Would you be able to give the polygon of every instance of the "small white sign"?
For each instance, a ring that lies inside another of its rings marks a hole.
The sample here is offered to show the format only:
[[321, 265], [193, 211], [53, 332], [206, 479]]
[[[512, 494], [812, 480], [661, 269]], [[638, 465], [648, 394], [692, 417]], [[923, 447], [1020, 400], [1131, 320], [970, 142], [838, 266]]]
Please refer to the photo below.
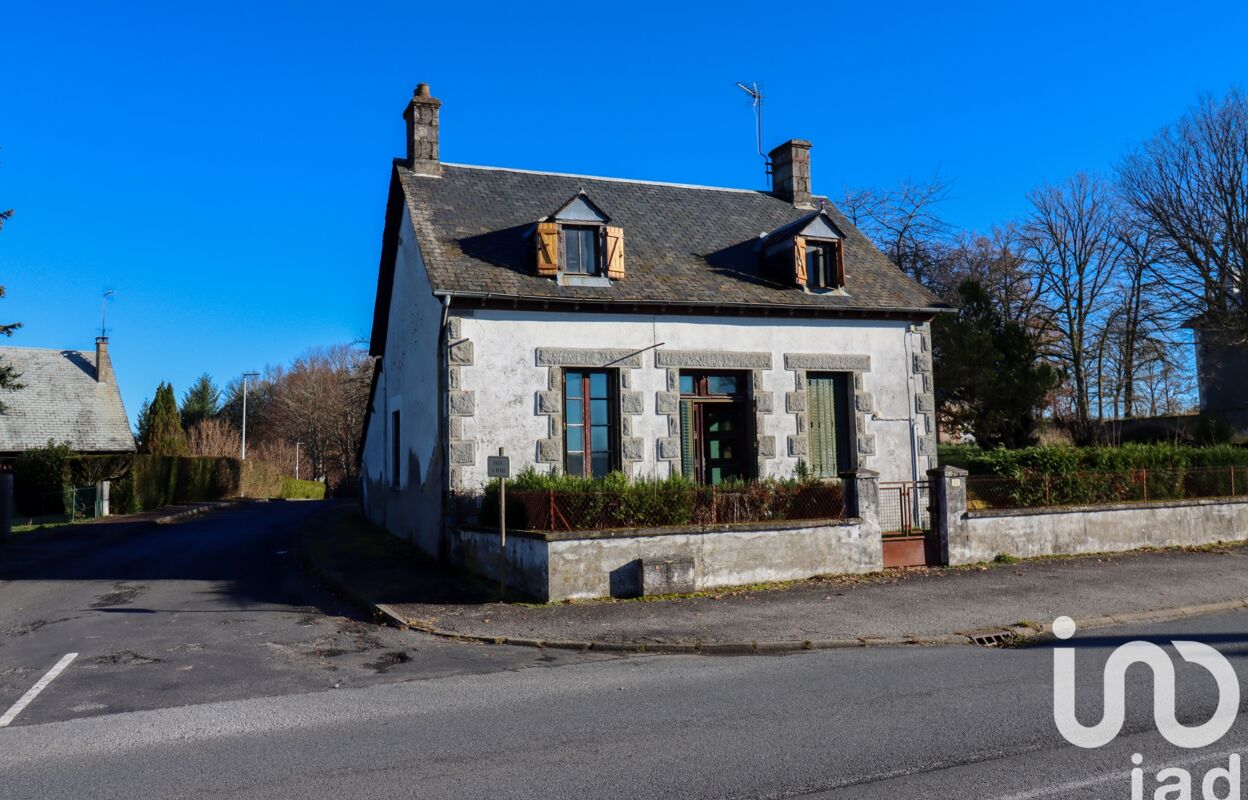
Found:
[[489, 456], [487, 459], [487, 476], [490, 478], [510, 478], [510, 460], [509, 456]]

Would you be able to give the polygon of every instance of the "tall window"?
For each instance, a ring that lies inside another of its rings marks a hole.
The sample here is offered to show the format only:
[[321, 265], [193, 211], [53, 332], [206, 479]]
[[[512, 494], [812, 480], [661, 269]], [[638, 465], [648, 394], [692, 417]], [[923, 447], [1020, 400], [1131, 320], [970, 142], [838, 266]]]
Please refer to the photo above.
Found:
[[599, 253], [599, 239], [600, 229], [596, 226], [582, 226], [562, 225], [564, 267], [565, 273], [593, 275], [598, 273], [600, 260]]
[[821, 289], [838, 288], [842, 283], [838, 256], [839, 244], [835, 242], [821, 241], [807, 241], [807, 284], [810, 288]]
[[400, 411], [396, 410], [392, 412], [392, 458], [391, 462], [392, 468], [392, 485], [396, 488], [401, 487], [401, 443], [400, 420]]
[[680, 420], [682, 443], [682, 470], [684, 474], [702, 484], [717, 485], [727, 480], [752, 477], [753, 449], [748, 436], [749, 419], [747, 393], [747, 379], [744, 373], [682, 372], [680, 376]]
[[850, 376], [845, 373], [808, 374], [808, 398], [811, 471], [817, 476], [823, 478], [837, 477], [841, 472], [851, 469], [851, 435], [849, 385]]
[[599, 478], [604, 477], [617, 466], [616, 405], [614, 371], [567, 370], [564, 375], [565, 469], [566, 474]]

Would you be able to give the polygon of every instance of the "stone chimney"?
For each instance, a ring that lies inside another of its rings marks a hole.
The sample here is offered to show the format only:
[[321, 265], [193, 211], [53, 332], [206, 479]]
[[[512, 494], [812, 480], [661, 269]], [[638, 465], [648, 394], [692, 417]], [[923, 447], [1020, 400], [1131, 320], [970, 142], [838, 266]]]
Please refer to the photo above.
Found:
[[812, 203], [811, 186], [810, 157], [811, 141], [792, 139], [773, 149], [769, 154], [772, 167], [772, 194], [797, 206], [808, 206]]
[[109, 356], [108, 343], [109, 341], [107, 337], [101, 336], [96, 338], [96, 376], [97, 382], [103, 383], [112, 377], [112, 371], [111, 360]]
[[441, 101], [431, 96], [428, 84], [420, 83], [416, 88], [412, 98], [403, 114], [407, 124], [407, 166], [415, 173], [440, 177], [442, 173], [439, 157], [439, 112]]

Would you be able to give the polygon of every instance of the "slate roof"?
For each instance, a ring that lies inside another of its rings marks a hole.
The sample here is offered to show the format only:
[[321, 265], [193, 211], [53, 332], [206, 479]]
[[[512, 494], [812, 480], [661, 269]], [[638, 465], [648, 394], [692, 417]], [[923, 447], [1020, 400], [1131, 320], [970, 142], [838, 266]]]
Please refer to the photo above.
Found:
[[14, 367], [20, 374], [18, 380], [25, 388], [0, 394], [5, 410], [0, 416], [0, 453], [13, 453], [46, 445], [50, 438], [57, 442], [68, 441], [75, 451], [87, 453], [133, 451], [135, 446], [114, 373], [102, 383], [96, 381], [95, 352], [0, 347], [0, 363]]
[[[404, 206], [413, 224], [434, 292], [551, 303], [574, 301], [599, 304], [730, 307], [743, 314], [789, 309], [804, 314], [887, 316], [898, 313], [927, 317], [948, 306], [903, 273], [832, 205], [816, 197], [838, 229], [844, 233], [845, 293], [806, 293], [777, 269], [764, 261], [758, 246], [759, 236], [811, 216], [811, 212], [765, 192], [446, 164], [441, 178], [416, 175], [396, 161], [374, 319], [373, 353], [384, 351], [397, 228], [395, 213]], [[624, 232], [627, 276], [608, 287], [564, 286], [536, 274], [533, 235], [535, 222], [550, 216], [580, 190]]]

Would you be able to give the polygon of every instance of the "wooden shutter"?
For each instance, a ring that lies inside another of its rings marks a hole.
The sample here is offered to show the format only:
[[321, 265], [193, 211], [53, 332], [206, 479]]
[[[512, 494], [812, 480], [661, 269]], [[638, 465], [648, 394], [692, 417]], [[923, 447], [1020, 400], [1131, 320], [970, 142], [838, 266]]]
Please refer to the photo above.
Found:
[[795, 236], [793, 252], [794, 256], [794, 271], [795, 281], [798, 286], [805, 287], [808, 279], [807, 274], [807, 243], [805, 237], [801, 236]]
[[836, 242], [834, 247], [836, 258], [836, 288], [843, 288], [845, 285], [844, 260], [844, 240]]
[[537, 273], [542, 276], [554, 277], [558, 271], [558, 243], [559, 235], [558, 224], [554, 222], [538, 222], [536, 228], [535, 240], [536, 244]]
[[810, 376], [808, 380], [808, 396], [811, 468], [814, 475], [821, 478], [837, 477], [837, 454], [837, 420], [836, 395], [834, 381], [831, 376]]
[[606, 226], [606, 253], [607, 277], [613, 280], [623, 279], [625, 275], [624, 254], [624, 241], [622, 228], [617, 226]]
[[680, 409], [681, 470], [683, 475], [691, 480], [696, 480], [696, 458], [695, 415], [692, 400], [680, 400]]

